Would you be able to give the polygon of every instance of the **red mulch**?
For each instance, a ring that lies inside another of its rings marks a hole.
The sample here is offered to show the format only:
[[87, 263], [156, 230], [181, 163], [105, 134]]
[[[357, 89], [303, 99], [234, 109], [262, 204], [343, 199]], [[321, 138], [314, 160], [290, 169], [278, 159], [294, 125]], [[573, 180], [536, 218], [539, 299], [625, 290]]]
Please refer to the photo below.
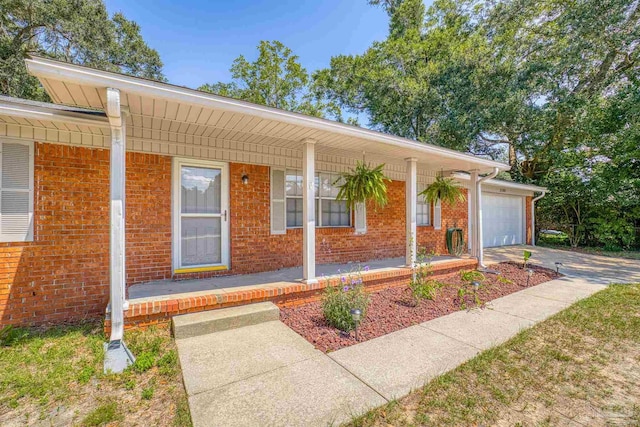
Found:
[[[461, 310], [461, 302], [458, 296], [458, 290], [462, 282], [458, 272], [438, 280], [448, 285], [439, 289], [433, 301], [423, 300], [416, 307], [408, 287], [389, 288], [372, 294], [366, 318], [358, 328], [359, 341], [355, 340], [354, 332], [347, 334], [328, 325], [323, 316], [320, 301], [294, 307], [281, 308], [281, 320], [323, 352], [332, 351], [374, 338], [457, 311]], [[484, 303], [526, 288], [527, 282], [527, 273], [520, 264], [506, 262], [490, 266], [491, 270], [499, 271], [502, 277], [509, 279], [514, 283], [505, 283], [498, 280], [498, 275], [485, 273], [486, 280], [478, 291], [479, 299]], [[535, 270], [528, 285], [533, 286], [557, 278], [555, 271], [531, 264], [527, 267]], [[475, 300], [471, 291], [465, 298], [466, 308], [475, 307]]]

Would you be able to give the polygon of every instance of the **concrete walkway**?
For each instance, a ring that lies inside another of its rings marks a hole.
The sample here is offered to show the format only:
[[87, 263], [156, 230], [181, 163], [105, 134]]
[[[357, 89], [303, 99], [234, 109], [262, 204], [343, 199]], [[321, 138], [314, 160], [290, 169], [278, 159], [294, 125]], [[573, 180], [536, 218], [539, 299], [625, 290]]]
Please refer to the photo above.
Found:
[[519, 245], [485, 249], [485, 263], [489, 264], [505, 261], [523, 262], [523, 250], [528, 250], [532, 252], [532, 256], [529, 262], [555, 270], [555, 262], [564, 263], [560, 271], [564, 274], [573, 277], [583, 277], [599, 283], [631, 283], [640, 282], [640, 260], [635, 260], [611, 257], [540, 247]]
[[279, 321], [274, 321], [197, 337], [176, 340], [178, 348], [194, 426], [323, 426], [340, 424], [392, 399], [401, 397], [439, 375], [470, 359], [481, 351], [506, 341], [520, 331], [556, 313], [576, 301], [605, 288], [602, 284], [581, 277], [564, 277], [494, 300], [487, 309], [457, 312], [325, 355]]

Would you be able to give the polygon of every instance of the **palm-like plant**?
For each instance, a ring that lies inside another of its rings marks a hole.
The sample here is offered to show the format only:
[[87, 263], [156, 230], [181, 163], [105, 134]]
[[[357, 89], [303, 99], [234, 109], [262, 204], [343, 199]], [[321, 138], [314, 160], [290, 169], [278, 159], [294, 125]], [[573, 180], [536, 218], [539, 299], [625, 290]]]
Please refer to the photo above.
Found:
[[336, 199], [346, 201], [349, 208], [353, 209], [359, 204], [371, 201], [380, 207], [384, 207], [388, 203], [387, 190], [387, 182], [389, 179], [383, 174], [384, 163], [373, 168], [363, 162], [359, 161], [354, 169], [346, 173], [342, 173], [340, 178], [334, 184], [340, 188]]
[[419, 195], [423, 196], [427, 202], [432, 203], [439, 200], [451, 204], [458, 202], [463, 202], [466, 200], [462, 186], [452, 178], [438, 176], [435, 181], [431, 184], [423, 191]]

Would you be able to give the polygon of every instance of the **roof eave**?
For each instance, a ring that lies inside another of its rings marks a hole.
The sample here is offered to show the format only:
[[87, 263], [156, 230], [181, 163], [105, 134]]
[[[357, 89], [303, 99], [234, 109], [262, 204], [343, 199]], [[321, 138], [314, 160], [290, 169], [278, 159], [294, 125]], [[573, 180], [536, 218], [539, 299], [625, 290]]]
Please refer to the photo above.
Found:
[[202, 92], [196, 90], [154, 81], [80, 66], [38, 57], [34, 57], [25, 60], [29, 72], [37, 77], [100, 87], [113, 87], [132, 93], [211, 108], [218, 108], [229, 111], [247, 114], [263, 118], [364, 139], [377, 142], [392, 147], [410, 148], [419, 152], [454, 159], [462, 158], [479, 168], [509, 170], [509, 166], [502, 163], [477, 157], [453, 150], [407, 139], [333, 121], [282, 110]]

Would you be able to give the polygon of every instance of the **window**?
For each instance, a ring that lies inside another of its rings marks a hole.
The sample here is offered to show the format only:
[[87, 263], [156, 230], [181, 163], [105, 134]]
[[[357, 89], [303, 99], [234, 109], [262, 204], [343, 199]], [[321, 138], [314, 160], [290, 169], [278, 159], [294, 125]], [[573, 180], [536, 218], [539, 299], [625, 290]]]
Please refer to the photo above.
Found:
[[34, 170], [33, 162], [34, 154], [34, 147], [32, 142], [10, 141], [0, 141], [0, 241], [7, 242], [33, 241], [33, 204]]
[[416, 214], [417, 226], [427, 226], [431, 225], [431, 203], [426, 202], [423, 196], [419, 194], [427, 187], [424, 185], [418, 184], [418, 196]]
[[[315, 177], [314, 193], [315, 197], [316, 221], [318, 227], [349, 227], [351, 224], [351, 213], [347, 206], [345, 201], [337, 201], [335, 199], [339, 191], [339, 187], [333, 183], [340, 179], [339, 174], [324, 173], [317, 173]], [[294, 228], [303, 226], [303, 185], [302, 172], [298, 171], [287, 170], [285, 179], [286, 197], [286, 222], [287, 228]]]

